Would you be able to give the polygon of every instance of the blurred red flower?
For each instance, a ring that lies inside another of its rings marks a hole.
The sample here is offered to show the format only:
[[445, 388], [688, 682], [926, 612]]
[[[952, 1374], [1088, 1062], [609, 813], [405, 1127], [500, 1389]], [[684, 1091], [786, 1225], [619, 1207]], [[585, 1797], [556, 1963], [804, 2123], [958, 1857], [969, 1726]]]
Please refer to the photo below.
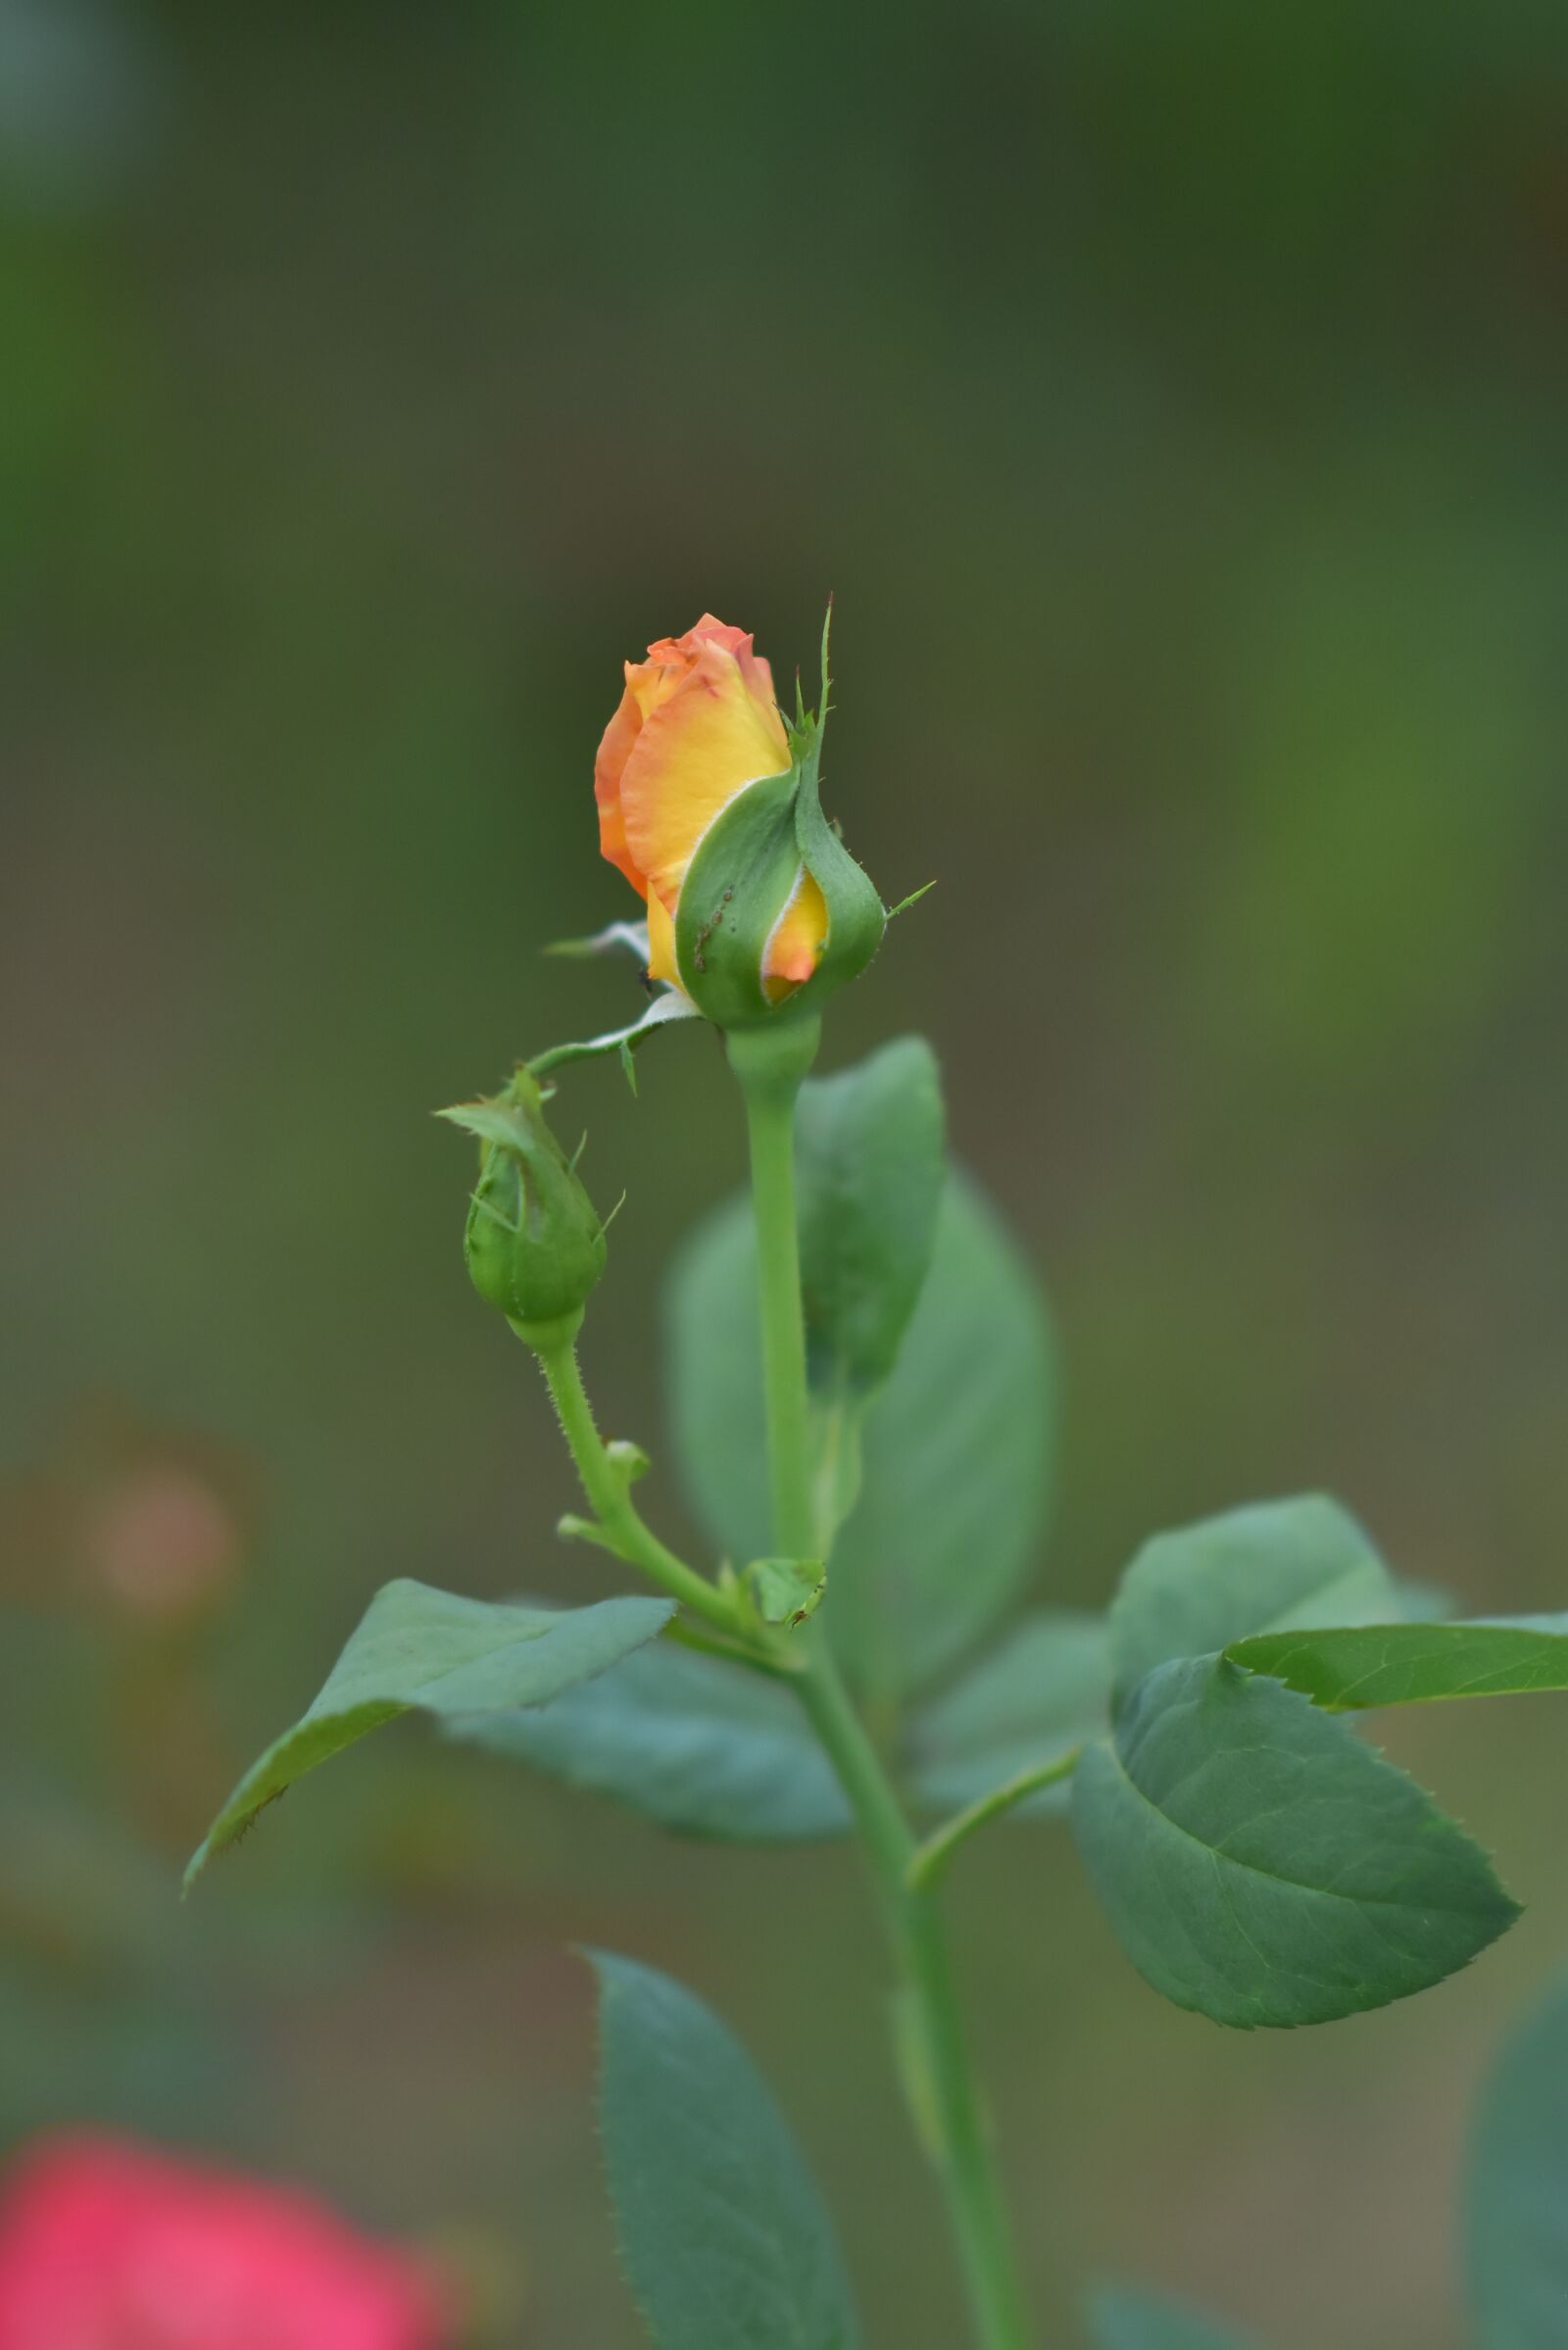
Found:
[[364, 2239], [326, 2208], [298, 2190], [267, 2186], [108, 2136], [83, 2134], [47, 2139], [23, 2156], [0, 2198], [0, 2350], [436, 2350], [447, 2337], [434, 2278], [412, 2255]]

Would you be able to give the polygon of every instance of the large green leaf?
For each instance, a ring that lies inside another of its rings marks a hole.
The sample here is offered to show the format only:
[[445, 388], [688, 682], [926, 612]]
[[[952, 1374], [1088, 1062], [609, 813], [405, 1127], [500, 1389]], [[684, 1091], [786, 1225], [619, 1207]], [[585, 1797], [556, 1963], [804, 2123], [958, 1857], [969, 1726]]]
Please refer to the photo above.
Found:
[[823, 1396], [864, 1395], [891, 1376], [930, 1263], [944, 1180], [944, 1117], [936, 1057], [923, 1038], [898, 1038], [852, 1068], [803, 1086], [798, 1108], [796, 1150], [803, 1298], [811, 1385]]
[[591, 1953], [600, 1985], [602, 2063], [600, 2109], [604, 2156], [627, 2279], [656, 2350], [856, 2350], [859, 2336], [830, 2221], [790, 2130], [748, 2055], [702, 2002], [672, 1980], [624, 1958]]
[[[922, 1805], [938, 1811], [957, 1811], [1028, 1770], [1053, 1760], [1104, 1730], [1109, 1685], [1105, 1619], [1100, 1615], [1062, 1611], [1031, 1614], [1013, 1628], [999, 1646], [912, 1718], [908, 1733], [908, 1774], [911, 1790]], [[1038, 1793], [1014, 1807], [1017, 1816], [1065, 1808], [1070, 1793], [1064, 1782]]]
[[1303, 1626], [1387, 1622], [1404, 1613], [1383, 1561], [1356, 1521], [1334, 1500], [1318, 1494], [1237, 1508], [1182, 1529], [1158, 1535], [1145, 1544], [1123, 1576], [1110, 1612], [1112, 1662], [1117, 1688], [1132, 1688], [1156, 1666], [1172, 1658], [1208, 1655], [1247, 1636]]
[[[891, 1697], [916, 1687], [972, 1647], [1008, 1608], [1027, 1574], [1042, 1526], [1051, 1463], [1054, 1372], [1044, 1316], [1031, 1275], [994, 1211], [963, 1177], [949, 1175], [931, 1266], [894, 1374], [873, 1399], [864, 1423], [860, 1494], [832, 1554], [823, 1616], [839, 1654], [862, 1689]], [[735, 1559], [770, 1549], [753, 1248], [748, 1205], [736, 1200], [705, 1224], [680, 1260], [670, 1297], [675, 1433], [687, 1487], [718, 1543]]]
[[1236, 1663], [1277, 1679], [1332, 1711], [1468, 1697], [1568, 1689], [1568, 1615], [1446, 1623], [1406, 1623], [1258, 1635], [1230, 1644], [1225, 1653]]
[[789, 1689], [722, 1661], [660, 1640], [623, 1659], [613, 1670], [564, 1693], [547, 1710], [491, 1715], [451, 1725], [456, 1737], [527, 1763], [575, 1787], [611, 1795], [674, 1831], [733, 1840], [780, 1841], [835, 1836], [851, 1824], [842, 1789]]
[[1073, 1776], [1073, 1824], [1083, 1857], [1123, 1947], [1149, 1982], [1176, 2003], [1236, 2027], [1306, 2025], [1376, 2007], [1444, 1980], [1495, 1938], [1518, 1914], [1484, 1855], [1408, 1777], [1373, 1753], [1344, 1725], [1275, 1680], [1247, 1673], [1218, 1657], [1161, 1665], [1125, 1702], [1113, 1741], [1089, 1747]]
[[186, 1871], [187, 1886], [211, 1858], [232, 1844], [263, 1809], [307, 1773], [368, 1732], [412, 1709], [447, 1719], [545, 1704], [567, 1689], [603, 1671], [658, 1634], [674, 1610], [664, 1598], [619, 1596], [571, 1612], [480, 1601], [436, 1590], [414, 1580], [398, 1580], [378, 1591], [320, 1691], [300, 1721], [265, 1751], [233, 1789]]
[[1560, 1981], [1510, 2039], [1482, 2098], [1470, 2151], [1466, 2230], [1468, 2277], [1480, 2350], [1561, 2350], [1568, 2337], [1568, 1981]]
[[1095, 2350], [1250, 2350], [1243, 2337], [1219, 2326], [1183, 2302], [1121, 2285], [1106, 2285], [1092, 2293], [1086, 2307]]

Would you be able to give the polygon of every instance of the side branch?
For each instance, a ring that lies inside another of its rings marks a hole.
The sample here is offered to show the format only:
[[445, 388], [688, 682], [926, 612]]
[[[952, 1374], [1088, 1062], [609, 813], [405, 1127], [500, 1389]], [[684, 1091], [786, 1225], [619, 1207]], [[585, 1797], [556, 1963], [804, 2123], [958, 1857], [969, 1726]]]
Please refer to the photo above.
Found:
[[906, 1883], [912, 1890], [927, 1887], [936, 1882], [959, 1845], [974, 1832], [1034, 1794], [1070, 1777], [1083, 1752], [1082, 1743], [1048, 1763], [1027, 1769], [979, 1798], [933, 1833], [916, 1849], [906, 1869]]

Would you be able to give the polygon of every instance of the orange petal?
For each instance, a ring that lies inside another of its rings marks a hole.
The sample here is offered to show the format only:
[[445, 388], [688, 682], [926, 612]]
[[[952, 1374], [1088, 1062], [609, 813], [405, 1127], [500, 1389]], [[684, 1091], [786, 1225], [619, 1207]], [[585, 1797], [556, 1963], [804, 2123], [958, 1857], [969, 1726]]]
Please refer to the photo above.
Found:
[[789, 770], [788, 741], [777, 710], [751, 690], [735, 655], [710, 639], [700, 639], [692, 667], [666, 690], [651, 691], [641, 725], [620, 778], [619, 807], [628, 858], [657, 894], [673, 906], [690, 860], [709, 826], [738, 791], [751, 782]]
[[620, 800], [621, 778], [643, 722], [631, 680], [631, 664], [627, 664], [627, 685], [620, 702], [602, 738], [595, 763], [595, 794], [599, 811], [602, 855], [618, 868], [644, 897], [648, 888], [628, 850]]

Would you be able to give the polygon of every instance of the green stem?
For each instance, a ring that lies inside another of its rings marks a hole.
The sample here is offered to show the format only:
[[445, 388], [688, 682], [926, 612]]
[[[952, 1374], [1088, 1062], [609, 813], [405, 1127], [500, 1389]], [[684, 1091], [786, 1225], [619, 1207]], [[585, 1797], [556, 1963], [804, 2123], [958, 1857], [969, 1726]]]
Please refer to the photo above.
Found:
[[625, 1471], [614, 1463], [598, 1432], [576, 1355], [575, 1338], [578, 1322], [520, 1330], [537, 1355], [586, 1496], [613, 1552], [639, 1568], [675, 1599], [732, 1638], [737, 1632], [737, 1616], [729, 1597], [684, 1563], [657, 1538], [630, 1500]]
[[738, 1031], [729, 1039], [729, 1054], [743, 1090], [747, 1113], [758, 1254], [765, 1404], [775, 1541], [782, 1555], [805, 1560], [816, 1556], [817, 1542], [808, 1407], [807, 1361], [801, 1298], [794, 1162], [794, 1110], [800, 1085], [814, 1053], [820, 1025], [802, 1019], [781, 1033]]
[[789, 1682], [797, 1678], [802, 1668], [788, 1653], [745, 1645], [738, 1637], [716, 1638], [699, 1630], [678, 1614], [667, 1624], [662, 1637], [677, 1645], [741, 1666], [765, 1678]]
[[[849, 1799], [871, 1870], [899, 1979], [898, 2016], [906, 2091], [918, 2133], [932, 2155], [945, 2192], [980, 2350], [1029, 2350], [1029, 2326], [990, 2140], [962, 2032], [939, 1913], [927, 1885], [916, 1879], [920, 1848], [870, 1736], [843, 1684], [818, 1623], [800, 1636], [807, 1668], [795, 1683], [801, 1701]], [[731, 1036], [728, 1049], [747, 1105], [758, 1248], [765, 1393], [776, 1542], [784, 1555], [810, 1557], [816, 1546], [794, 1183], [794, 1102], [815, 1047], [815, 1022], [799, 1021], [780, 1033], [743, 1032]]]
[[1028, 1797], [1069, 1777], [1080, 1759], [1084, 1748], [1081, 1743], [1047, 1763], [1028, 1768], [971, 1803], [937, 1830], [919, 1845], [910, 1862], [906, 1878], [912, 1888], [933, 1885], [960, 1843], [976, 1830]]

